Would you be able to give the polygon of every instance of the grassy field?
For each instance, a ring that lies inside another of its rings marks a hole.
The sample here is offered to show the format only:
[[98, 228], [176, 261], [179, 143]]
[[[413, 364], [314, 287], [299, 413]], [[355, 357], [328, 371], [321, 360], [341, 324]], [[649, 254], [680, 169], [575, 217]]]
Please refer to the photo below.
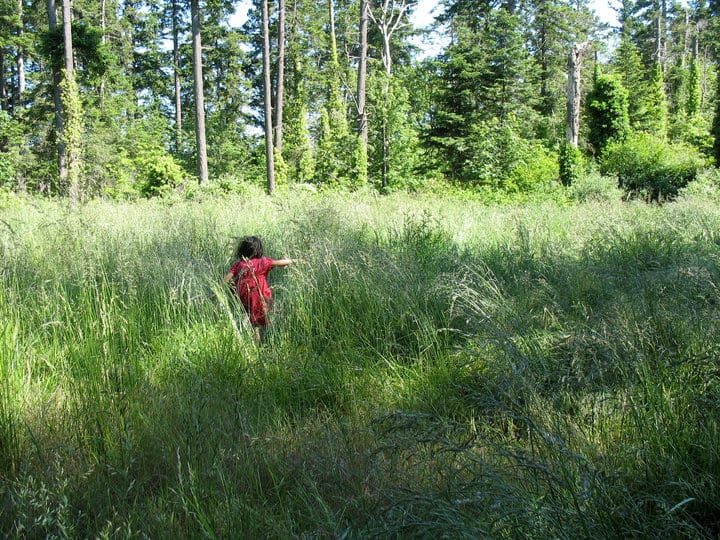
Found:
[[[699, 200], [684, 200], [660, 207], [629, 203], [494, 207], [447, 198], [296, 193], [269, 199], [263, 196], [170, 204], [151, 201], [128, 203], [92, 202], [73, 212], [57, 202], [12, 199], [2, 203], [0, 220], [0, 536], [22, 538], [714, 538], [720, 534], [720, 208]], [[272, 272], [276, 301], [274, 323], [263, 345], [256, 348], [236, 305], [221, 284], [238, 235], [261, 235], [270, 257], [303, 257], [308, 263]]]

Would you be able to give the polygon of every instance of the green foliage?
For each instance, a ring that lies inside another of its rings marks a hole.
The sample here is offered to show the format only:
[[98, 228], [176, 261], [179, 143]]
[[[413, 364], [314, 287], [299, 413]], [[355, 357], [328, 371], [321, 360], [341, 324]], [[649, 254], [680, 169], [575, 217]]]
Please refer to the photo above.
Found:
[[136, 162], [139, 169], [138, 173], [137, 182], [140, 193], [144, 196], [151, 197], [166, 194], [174, 187], [183, 183], [187, 176], [184, 170], [171, 155], [163, 152], [155, 152], [149, 151], [139, 156]]
[[18, 124], [12, 120], [6, 111], [0, 111], [0, 187], [13, 188], [16, 186], [16, 162], [17, 158], [10, 149], [15, 148], [18, 138]]
[[[417, 112], [411, 109], [410, 94], [406, 86], [407, 72], [396, 73], [388, 83], [384, 74], [369, 78], [369, 93], [376, 103], [376, 113], [370, 123], [369, 156], [365, 157], [369, 176], [377, 186], [387, 191], [417, 187], [418, 183], [417, 172], [425, 155], [420, 145], [417, 125], [419, 124]], [[384, 137], [388, 147], [384, 148]]]
[[559, 161], [559, 175], [561, 183], [566, 186], [570, 186], [578, 182], [584, 176], [583, 171], [583, 159], [581, 151], [575, 146], [565, 140], [560, 144]]
[[292, 183], [307, 183], [313, 180], [315, 173], [315, 157], [313, 153], [312, 143], [307, 121], [307, 107], [296, 99], [292, 99], [285, 110], [288, 112], [283, 131], [283, 157], [288, 168], [288, 177]]
[[7, 153], [0, 153], [0, 186], [5, 187], [3, 188], [15, 187], [16, 181], [15, 174], [16, 176], [15, 168], [11, 158]]
[[680, 189], [679, 194], [681, 198], [690, 199], [696, 199], [720, 203], [720, 169], [713, 167], [699, 171], [695, 180], [691, 181], [686, 187]]
[[467, 151], [471, 158], [464, 167], [462, 179], [466, 182], [508, 194], [513, 193], [527, 193], [543, 189], [559, 176], [557, 156], [546, 150], [539, 142], [523, 138], [519, 120], [511, 117], [504, 123], [493, 121], [477, 125], [466, 144], [470, 145]]
[[714, 109], [714, 113], [712, 123], [711, 134], [713, 142], [712, 149], [712, 154], [716, 167], [720, 167], [720, 75], [716, 79], [716, 88]]
[[628, 92], [615, 75], [598, 73], [595, 77], [592, 89], [587, 98], [586, 102], [588, 129], [588, 141], [596, 154], [601, 155], [605, 147], [613, 141], [622, 141], [630, 135], [630, 126], [628, 112]]
[[685, 109], [687, 116], [692, 119], [700, 113], [701, 90], [700, 85], [700, 68], [697, 58], [693, 58], [690, 66], [688, 78], [687, 101], [686, 99]]
[[567, 188], [566, 193], [570, 200], [586, 203], [612, 203], [622, 200], [624, 194], [623, 190], [619, 188], [617, 177], [604, 176], [594, 171], [583, 175], [575, 181]]
[[276, 184], [286, 184], [288, 181], [288, 168], [280, 151], [279, 153], [276, 148], [273, 148], [274, 163], [275, 173], [275, 180]]
[[509, 137], [522, 140], [529, 146], [535, 145], [534, 129], [537, 124], [536, 109], [537, 92], [531, 87], [530, 81], [538, 79], [538, 66], [531, 61], [524, 45], [525, 36], [520, 13], [503, 4], [498, 5], [450, 2], [455, 33], [453, 42], [436, 61], [433, 66], [436, 76], [431, 89], [429, 117], [423, 138], [423, 145], [435, 159], [440, 172], [453, 182], [465, 182], [488, 186], [503, 183], [504, 179], [497, 176], [511, 173], [505, 165], [514, 159], [502, 143]]
[[63, 142], [67, 169], [67, 186], [61, 186], [74, 202], [78, 201], [81, 194], [81, 164], [84, 129], [84, 121], [83, 108], [78, 86], [73, 75], [69, 77], [66, 71], [62, 69], [61, 74], [60, 92], [62, 103], [62, 111], [64, 123], [61, 137]]
[[677, 195], [679, 190], [695, 179], [698, 170], [706, 164], [706, 160], [693, 148], [683, 144], [671, 144], [650, 135], [638, 134], [626, 140], [610, 143], [602, 154], [600, 161], [600, 169], [603, 174], [617, 176], [621, 187], [627, 191], [655, 200], [666, 198], [672, 198]]
[[670, 131], [673, 140], [681, 141], [694, 148], [709, 157], [712, 154], [713, 138], [711, 131], [711, 126], [705, 116], [697, 114], [691, 117], [686, 116], [684, 112], [680, 112], [675, 117], [675, 121]]
[[627, 92], [628, 119], [630, 127], [634, 130], [645, 130], [646, 125], [651, 121], [652, 114], [650, 102], [652, 97], [647, 75], [647, 71], [643, 65], [638, 47], [626, 36], [621, 42], [613, 57], [613, 72]]
[[350, 133], [346, 124], [332, 120], [331, 111], [324, 110], [321, 114], [320, 124], [321, 132], [317, 150], [314, 181], [321, 184], [334, 187], [354, 189], [360, 187], [361, 178], [358, 172], [358, 163], [357, 142], [358, 136]]
[[668, 130], [668, 107], [667, 98], [665, 92], [665, 84], [662, 67], [660, 63], [656, 62], [649, 90], [647, 114], [646, 119], [641, 128], [661, 138], [665, 138]]
[[[72, 24], [72, 33], [73, 51], [77, 57], [81, 67], [86, 69], [89, 75], [96, 77], [104, 75], [117, 61], [110, 49], [103, 41], [101, 29], [93, 26], [82, 20], [75, 20]], [[50, 66], [57, 68], [64, 68], [64, 42], [62, 25], [59, 26], [54, 30], [41, 33], [39, 50], [49, 61]]]

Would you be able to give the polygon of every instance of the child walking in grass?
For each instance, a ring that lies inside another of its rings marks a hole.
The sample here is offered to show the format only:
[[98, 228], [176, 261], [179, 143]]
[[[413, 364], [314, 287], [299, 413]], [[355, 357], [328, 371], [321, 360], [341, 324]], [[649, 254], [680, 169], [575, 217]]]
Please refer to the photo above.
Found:
[[231, 283], [247, 314], [254, 333], [255, 340], [259, 343], [261, 339], [261, 329], [269, 324], [269, 313], [272, 301], [272, 292], [267, 279], [269, 272], [276, 267], [283, 267], [300, 261], [293, 259], [285, 258], [276, 260], [263, 256], [263, 248], [261, 240], [255, 236], [249, 236], [240, 240], [236, 250], [236, 260], [223, 280], [227, 283]]

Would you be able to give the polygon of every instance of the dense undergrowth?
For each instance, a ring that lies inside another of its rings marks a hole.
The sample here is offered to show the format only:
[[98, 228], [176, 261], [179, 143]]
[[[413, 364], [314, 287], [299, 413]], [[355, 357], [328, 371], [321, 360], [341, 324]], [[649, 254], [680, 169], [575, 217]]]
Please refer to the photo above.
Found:
[[[716, 537], [720, 532], [720, 350], [720, 212], [715, 204], [686, 199], [660, 207], [629, 202], [494, 207], [447, 198], [296, 193], [274, 198], [230, 198], [201, 202], [90, 203], [73, 212], [54, 202], [14, 199], [4, 205], [0, 227], [0, 534], [10, 537], [411, 538], [479, 538]], [[220, 284], [238, 235], [261, 235], [271, 256], [303, 257], [308, 263], [272, 272], [276, 303], [274, 325], [257, 349], [233, 301]]]

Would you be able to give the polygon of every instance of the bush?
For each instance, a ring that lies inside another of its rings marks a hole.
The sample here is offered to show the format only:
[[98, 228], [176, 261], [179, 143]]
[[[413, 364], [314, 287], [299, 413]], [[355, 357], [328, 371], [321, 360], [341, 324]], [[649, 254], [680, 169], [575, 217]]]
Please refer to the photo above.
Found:
[[549, 151], [537, 141], [527, 139], [518, 119], [511, 118], [503, 123], [496, 120], [481, 123], [473, 127], [471, 147], [468, 151], [469, 160], [462, 167], [460, 180], [474, 185], [480, 190], [487, 189], [505, 194], [526, 194], [547, 191], [551, 183], [559, 177], [557, 154]]
[[600, 172], [604, 175], [616, 175], [622, 188], [631, 193], [643, 196], [655, 201], [675, 197], [679, 190], [695, 179], [698, 170], [706, 164], [705, 159], [692, 147], [682, 144], [671, 144], [648, 134], [637, 134], [624, 141], [610, 143], [602, 154], [600, 160]]
[[623, 195], [622, 191], [618, 186], [617, 178], [600, 175], [599, 173], [594, 172], [589, 174], [584, 175], [567, 188], [567, 195], [572, 200], [580, 202], [608, 202], [617, 201], [621, 199]]
[[138, 180], [139, 189], [142, 195], [149, 197], [165, 194], [172, 188], [183, 183], [185, 177], [185, 173], [182, 167], [177, 163], [173, 157], [167, 154], [158, 152], [148, 152], [139, 159], [139, 164], [140, 168]]

